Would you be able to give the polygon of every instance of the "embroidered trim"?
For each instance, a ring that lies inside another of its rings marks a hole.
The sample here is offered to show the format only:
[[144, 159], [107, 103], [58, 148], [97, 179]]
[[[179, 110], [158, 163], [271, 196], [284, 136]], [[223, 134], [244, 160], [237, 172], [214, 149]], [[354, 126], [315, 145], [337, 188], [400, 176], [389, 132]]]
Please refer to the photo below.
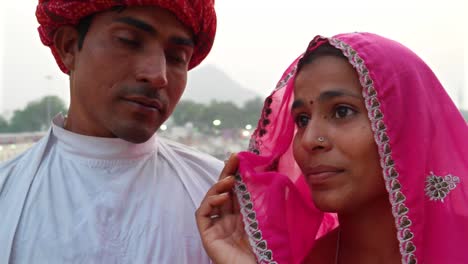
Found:
[[359, 74], [360, 82], [363, 88], [362, 92], [365, 102], [375, 139], [379, 149], [380, 158], [387, 190], [389, 192], [391, 205], [397, 228], [397, 235], [399, 242], [402, 259], [402, 264], [416, 264], [417, 260], [415, 255], [416, 247], [413, 242], [414, 234], [411, 230], [412, 222], [408, 215], [409, 209], [404, 203], [406, 198], [401, 189], [402, 186], [398, 180], [399, 174], [395, 167], [395, 163], [392, 158], [392, 151], [389, 143], [390, 139], [386, 131], [387, 129], [383, 118], [384, 116], [380, 108], [380, 103], [377, 96], [377, 92], [374, 87], [374, 83], [366, 66], [364, 61], [353, 48], [339, 39], [332, 38], [329, 40], [330, 44], [342, 51], [349, 61]]
[[444, 200], [451, 191], [457, 187], [460, 182], [460, 178], [456, 176], [449, 174], [444, 177], [435, 175], [432, 171], [426, 179], [426, 184], [425, 191], [427, 195], [431, 201], [439, 201], [444, 202]]
[[249, 151], [255, 154], [259, 155], [260, 153], [259, 148], [259, 144], [255, 137], [252, 136], [249, 142], [248, 151]]
[[[262, 143], [261, 139], [264, 135], [268, 133], [267, 127], [271, 122], [269, 117], [272, 113], [271, 105], [273, 102], [272, 95], [271, 95], [265, 99], [260, 120], [259, 121], [256, 129], [251, 137], [248, 148], [247, 150], [260, 156], [260, 147]], [[275, 91], [284, 88], [291, 79], [295, 74], [298, 67], [296, 63], [292, 68], [289, 73], [280, 80], [274, 90]]]
[[279, 81], [275, 89], [276, 90], [278, 90], [282, 88], [287, 84], [291, 77], [293, 77], [297, 70], [297, 63], [286, 76]]
[[260, 150], [259, 146], [262, 144], [261, 139], [268, 132], [266, 128], [270, 123], [270, 119], [268, 117], [272, 112], [271, 105], [273, 101], [271, 94], [270, 96], [265, 99], [260, 120], [258, 122], [257, 127], [254, 132], [250, 139], [248, 150], [249, 151], [253, 153], [258, 155], [260, 154]]
[[277, 264], [277, 262], [273, 260], [273, 252], [268, 248], [267, 241], [263, 239], [262, 233], [260, 229], [259, 230], [259, 225], [251, 198], [251, 195], [238, 172], [235, 176], [236, 182], [234, 189], [241, 209], [242, 218], [244, 223], [245, 228], [244, 228], [249, 238], [249, 242], [252, 248], [257, 259], [258, 263], [265, 264]]

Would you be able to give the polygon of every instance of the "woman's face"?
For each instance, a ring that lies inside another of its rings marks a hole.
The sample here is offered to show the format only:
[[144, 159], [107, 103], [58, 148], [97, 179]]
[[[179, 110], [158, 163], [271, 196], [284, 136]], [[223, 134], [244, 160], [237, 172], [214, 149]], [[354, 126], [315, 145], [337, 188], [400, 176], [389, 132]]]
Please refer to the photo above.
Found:
[[311, 189], [313, 201], [318, 208], [323, 211], [344, 213], [355, 209], [379, 198], [388, 197], [386, 191], [379, 160], [378, 150], [374, 140], [357, 73], [345, 59], [329, 55], [318, 57], [303, 67], [295, 80], [295, 100], [292, 106], [292, 113], [297, 127], [297, 131], [294, 141], [294, 156], [304, 175]]

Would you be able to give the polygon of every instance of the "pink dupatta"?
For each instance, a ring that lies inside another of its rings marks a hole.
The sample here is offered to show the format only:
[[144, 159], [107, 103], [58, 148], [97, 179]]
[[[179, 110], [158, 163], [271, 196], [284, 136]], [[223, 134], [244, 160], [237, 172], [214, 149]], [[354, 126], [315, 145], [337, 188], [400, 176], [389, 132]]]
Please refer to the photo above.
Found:
[[[417, 55], [397, 42], [369, 33], [340, 34], [331, 38], [316, 37], [309, 45], [308, 52], [327, 42], [342, 51], [359, 74], [363, 95], [379, 152], [382, 169], [393, 210], [402, 259], [402, 263], [468, 263], [468, 254], [463, 250], [468, 241], [468, 144], [468, 129], [467, 124], [432, 71]], [[240, 165], [235, 189], [241, 206], [241, 211], [250, 242], [259, 263], [300, 263], [313, 247], [316, 239], [339, 225], [333, 214], [319, 212], [312, 202], [309, 188], [292, 156], [292, 142], [296, 128], [290, 112], [293, 95], [295, 73], [301, 55], [286, 70], [273, 93], [267, 98], [256, 130], [252, 137], [249, 152], [239, 153]]]

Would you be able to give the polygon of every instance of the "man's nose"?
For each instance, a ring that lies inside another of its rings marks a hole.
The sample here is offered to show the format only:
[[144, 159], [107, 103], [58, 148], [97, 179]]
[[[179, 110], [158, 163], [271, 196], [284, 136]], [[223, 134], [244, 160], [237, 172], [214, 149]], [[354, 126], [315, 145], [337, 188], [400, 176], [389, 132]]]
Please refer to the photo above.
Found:
[[150, 83], [153, 87], [160, 88], [166, 87], [168, 85], [167, 70], [167, 63], [165, 55], [158, 52], [158, 53], [153, 56], [145, 58], [145, 60], [137, 76], [137, 80], [143, 82]]

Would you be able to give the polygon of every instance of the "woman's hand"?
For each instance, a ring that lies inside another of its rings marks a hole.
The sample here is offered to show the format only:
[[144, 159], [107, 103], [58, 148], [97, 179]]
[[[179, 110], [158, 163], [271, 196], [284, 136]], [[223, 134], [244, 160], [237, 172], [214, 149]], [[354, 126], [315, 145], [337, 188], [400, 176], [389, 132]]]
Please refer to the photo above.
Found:
[[249, 244], [247, 235], [245, 232], [239, 205], [234, 193], [233, 189], [235, 182], [234, 175], [238, 166], [238, 160], [236, 156], [232, 155], [221, 173], [219, 181], [208, 191], [200, 206], [196, 212], [196, 218], [198, 227], [205, 250], [215, 264], [241, 264], [256, 263], [256, 260]]

